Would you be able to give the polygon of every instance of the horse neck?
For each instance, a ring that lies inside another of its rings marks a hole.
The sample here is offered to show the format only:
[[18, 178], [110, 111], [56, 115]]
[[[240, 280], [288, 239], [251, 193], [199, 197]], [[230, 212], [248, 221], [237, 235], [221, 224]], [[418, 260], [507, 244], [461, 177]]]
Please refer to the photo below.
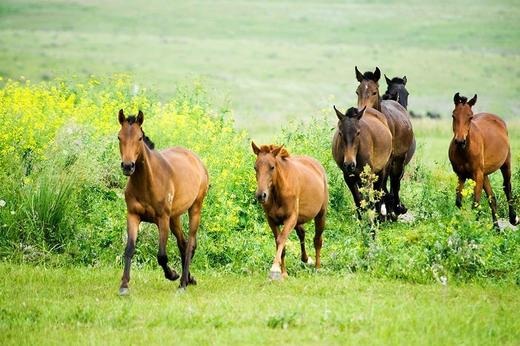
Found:
[[377, 111], [381, 112], [381, 96], [378, 91], [378, 93], [376, 103], [374, 104], [372, 108], [376, 109]]
[[406, 109], [407, 109], [407, 92], [405, 88], [403, 87], [398, 89], [398, 93], [399, 97], [398, 102], [399, 103]]
[[151, 163], [151, 159], [154, 153], [147, 145], [143, 143], [143, 149], [140, 154], [136, 161], [136, 165], [135, 172], [130, 177], [130, 182], [135, 188], [143, 190], [148, 188], [153, 183], [153, 179]]
[[286, 170], [287, 162], [284, 162], [284, 159], [277, 159], [276, 164], [277, 167], [276, 178], [273, 182], [273, 185], [275, 192], [276, 195], [279, 196], [286, 190], [287, 186], [287, 174]]

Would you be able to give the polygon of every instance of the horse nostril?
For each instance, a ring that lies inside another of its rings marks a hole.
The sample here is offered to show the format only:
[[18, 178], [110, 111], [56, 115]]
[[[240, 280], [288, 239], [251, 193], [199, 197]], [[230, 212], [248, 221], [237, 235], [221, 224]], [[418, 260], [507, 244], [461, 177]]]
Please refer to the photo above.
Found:
[[135, 162], [131, 162], [131, 167], [132, 169], [135, 168]]
[[263, 192], [262, 194], [262, 198], [264, 201], [267, 197], [267, 196], [266, 192]]

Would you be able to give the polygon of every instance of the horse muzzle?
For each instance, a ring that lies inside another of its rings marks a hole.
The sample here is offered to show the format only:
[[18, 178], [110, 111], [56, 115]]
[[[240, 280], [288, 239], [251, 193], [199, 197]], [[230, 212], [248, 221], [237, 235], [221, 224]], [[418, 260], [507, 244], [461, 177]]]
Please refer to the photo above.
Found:
[[457, 146], [463, 149], [467, 148], [466, 147], [467, 141], [465, 138], [461, 139], [459, 139], [455, 138], [454, 141]]
[[353, 162], [344, 162], [344, 167], [348, 174], [349, 173], [354, 173], [356, 166], [357, 165]]
[[257, 201], [261, 203], [262, 204], [266, 203], [266, 202], [268, 198], [268, 193], [264, 191], [262, 192], [258, 192], [256, 193], [256, 197]]
[[125, 176], [129, 176], [133, 174], [135, 171], [135, 163], [136, 162], [132, 161], [129, 163], [125, 162], [121, 162], [121, 166], [123, 173]]

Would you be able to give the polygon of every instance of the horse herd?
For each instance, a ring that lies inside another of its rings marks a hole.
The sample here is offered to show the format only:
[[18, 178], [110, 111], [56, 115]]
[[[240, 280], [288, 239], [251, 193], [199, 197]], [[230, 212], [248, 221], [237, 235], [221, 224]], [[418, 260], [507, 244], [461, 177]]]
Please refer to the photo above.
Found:
[[[200, 221], [202, 204], [209, 187], [208, 171], [196, 154], [184, 148], [178, 147], [157, 151], [142, 129], [144, 116], [141, 111], [135, 116], [126, 116], [121, 109], [117, 117], [121, 126], [118, 136], [123, 174], [129, 177], [125, 192], [128, 237], [124, 254], [125, 262], [119, 294], [128, 294], [131, 261], [134, 254], [139, 225], [142, 221], [155, 223], [159, 230], [159, 249], [157, 258], [166, 278], [173, 281], [179, 278], [179, 274], [168, 266], [166, 246], [170, 230], [176, 238], [182, 264], [180, 289], [196, 282], [189, 269], [197, 244], [196, 235]], [[410, 117], [407, 111], [408, 95], [406, 88], [407, 78], [385, 78], [388, 88], [381, 98], [379, 91], [380, 70], [361, 73], [356, 66], [355, 71], [359, 85], [356, 90], [359, 104], [343, 113], [334, 106], [338, 121], [332, 141], [332, 154], [352, 194], [359, 216], [362, 202], [360, 174], [367, 165], [377, 177], [373, 187], [383, 197], [374, 206], [380, 218], [393, 220], [408, 211], [399, 196], [401, 180], [406, 166], [414, 155], [416, 144]], [[258, 146], [252, 141], [252, 149], [256, 156], [255, 167], [257, 186], [256, 197], [262, 206], [276, 242], [276, 252], [270, 272], [270, 279], [278, 280], [287, 276], [285, 265], [285, 242], [294, 228], [300, 241], [302, 262], [320, 268], [320, 254], [328, 204], [328, 190], [325, 170], [316, 159], [306, 156], [291, 156], [283, 146], [269, 145]], [[487, 113], [473, 114], [472, 109], [477, 99], [476, 95], [469, 100], [458, 93], [454, 95], [453, 128], [454, 135], [449, 148], [449, 157], [454, 171], [457, 175], [456, 206], [461, 207], [462, 189], [466, 179], [475, 180], [474, 203], [479, 204], [483, 188], [488, 196], [494, 224], [497, 229], [496, 206], [488, 175], [500, 169], [504, 179], [503, 187], [509, 207], [509, 222], [514, 225], [520, 222], [514, 211], [511, 190], [511, 154], [506, 125], [498, 116]], [[306, 253], [304, 224], [313, 219], [315, 224], [314, 246], [315, 250], [315, 261]], [[189, 233], [185, 240], [180, 217], [188, 211], [189, 216]], [[386, 188], [390, 178], [390, 189]]]

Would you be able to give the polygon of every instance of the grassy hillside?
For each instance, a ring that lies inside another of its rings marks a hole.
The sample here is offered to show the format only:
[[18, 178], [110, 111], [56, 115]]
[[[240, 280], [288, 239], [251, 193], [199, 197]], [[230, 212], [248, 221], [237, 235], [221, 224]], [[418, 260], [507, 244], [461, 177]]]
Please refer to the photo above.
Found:
[[496, 112], [510, 118], [519, 115], [520, 104], [517, 97], [520, 91], [520, 6], [514, 1], [377, 2], [309, 1], [145, 1], [54, 1], [5, 0], [0, 6], [0, 76], [14, 78], [23, 76], [36, 80], [68, 75], [110, 74], [114, 72], [132, 72], [140, 86], [154, 87], [165, 100], [171, 98], [179, 81], [201, 78], [221, 105], [230, 102], [239, 126], [248, 128], [253, 137], [269, 138], [289, 118], [307, 118], [334, 103], [346, 106], [354, 104], [354, 64], [365, 70], [378, 66], [390, 76], [407, 74], [409, 82], [411, 108], [419, 111], [434, 110], [444, 114], [450, 110], [453, 92], [479, 93], [478, 109]]

